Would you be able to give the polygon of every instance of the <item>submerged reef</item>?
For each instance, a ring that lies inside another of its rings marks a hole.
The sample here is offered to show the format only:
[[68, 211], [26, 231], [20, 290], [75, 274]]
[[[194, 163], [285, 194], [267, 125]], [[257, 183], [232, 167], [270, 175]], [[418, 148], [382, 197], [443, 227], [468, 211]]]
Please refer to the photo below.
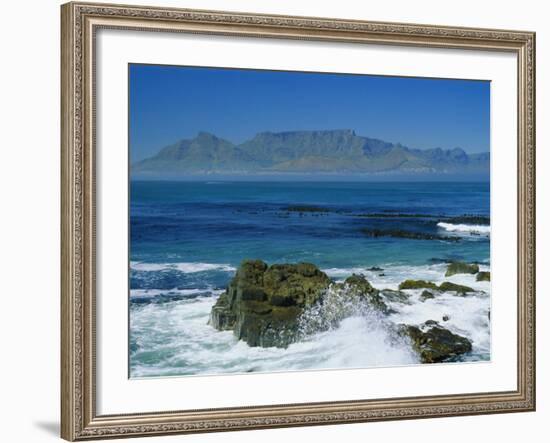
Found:
[[399, 229], [386, 229], [368, 228], [364, 228], [360, 231], [368, 237], [385, 237], [402, 238], [416, 240], [438, 240], [452, 242], [459, 242], [461, 238], [454, 236], [449, 236], [429, 233], [410, 231]]

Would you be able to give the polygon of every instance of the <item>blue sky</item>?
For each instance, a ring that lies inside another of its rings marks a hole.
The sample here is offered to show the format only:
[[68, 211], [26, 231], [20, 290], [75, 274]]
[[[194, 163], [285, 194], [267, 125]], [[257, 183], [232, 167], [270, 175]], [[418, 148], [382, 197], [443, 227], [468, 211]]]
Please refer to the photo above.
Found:
[[357, 134], [421, 149], [440, 147], [445, 148], [462, 147], [467, 153], [489, 151], [490, 123], [490, 83], [483, 81], [457, 80], [269, 71], [165, 66], [130, 64], [129, 69], [129, 81], [130, 156], [132, 162], [154, 155], [161, 148], [184, 138], [192, 138], [200, 131], [206, 131], [238, 144], [263, 131], [317, 130], [322, 129], [354, 129]]

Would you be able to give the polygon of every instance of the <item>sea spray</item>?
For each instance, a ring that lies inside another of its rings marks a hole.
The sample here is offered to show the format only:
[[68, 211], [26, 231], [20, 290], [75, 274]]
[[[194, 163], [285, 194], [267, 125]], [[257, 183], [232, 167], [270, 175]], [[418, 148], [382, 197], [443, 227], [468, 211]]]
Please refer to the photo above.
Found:
[[324, 331], [338, 328], [342, 320], [351, 317], [363, 317], [372, 321], [380, 322], [383, 317], [378, 310], [374, 309], [367, 298], [361, 296], [347, 284], [343, 283], [332, 284], [327, 290], [320, 301], [311, 307], [306, 308], [299, 320], [299, 332], [302, 339], [308, 336]]
[[217, 331], [207, 324], [208, 315], [216, 297], [169, 303], [163, 305], [153, 304], [139, 308], [132, 307], [131, 339], [135, 344], [131, 360], [131, 377], [171, 376], [258, 372], [272, 372], [302, 370], [354, 368], [416, 364], [420, 362], [405, 339], [397, 343], [391, 329], [375, 314], [353, 315], [340, 321], [338, 325], [326, 331], [310, 334], [301, 341], [292, 344], [285, 348], [272, 348], [251, 347], [235, 338], [231, 331]]
[[242, 341], [238, 341], [230, 331], [217, 331], [207, 324], [209, 312], [218, 295], [207, 296], [161, 304], [152, 303], [146, 306], [132, 305], [131, 326], [132, 355], [131, 362], [131, 377], [137, 377], [254, 372], [259, 371], [281, 371], [315, 369], [357, 368], [414, 364], [420, 362], [407, 339], [398, 337], [392, 324], [386, 320], [382, 314], [344, 286], [332, 285], [322, 302], [307, 309], [300, 319], [300, 340], [284, 348], [251, 347]]
[[[199, 289], [143, 289], [131, 291], [130, 318], [131, 377], [195, 375], [336, 368], [356, 368], [415, 364], [419, 362], [406, 339], [396, 340], [394, 327], [399, 324], [421, 324], [429, 320], [438, 321], [443, 327], [472, 341], [473, 352], [460, 358], [464, 361], [488, 360], [490, 356], [490, 281], [476, 281], [475, 275], [459, 274], [445, 278], [446, 264], [410, 266], [381, 263], [382, 271], [370, 271], [369, 267], [333, 268], [328, 272], [337, 280], [355, 273], [362, 273], [375, 288], [395, 290], [400, 282], [412, 276], [431, 281], [439, 285], [445, 280], [475, 288], [477, 292], [466, 297], [459, 297], [452, 293], [440, 293], [433, 299], [421, 300], [421, 290], [407, 290], [407, 303], [386, 297], [385, 301], [391, 310], [387, 317], [373, 308], [365, 301], [352, 296], [340, 286], [332, 285], [323, 303], [313, 306], [304, 312], [300, 320], [301, 340], [285, 348], [271, 348], [251, 347], [236, 338], [231, 331], [217, 331], [207, 324], [211, 309], [222, 291], [207, 286]], [[490, 270], [488, 264], [480, 264], [480, 271]], [[171, 271], [158, 271], [161, 275]]]

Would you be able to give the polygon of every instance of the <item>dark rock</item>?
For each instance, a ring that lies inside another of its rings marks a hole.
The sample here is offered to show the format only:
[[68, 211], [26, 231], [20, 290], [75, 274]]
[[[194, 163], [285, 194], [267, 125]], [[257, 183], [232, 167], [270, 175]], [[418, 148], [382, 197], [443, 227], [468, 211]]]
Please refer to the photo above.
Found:
[[324, 213], [329, 212], [331, 211], [327, 208], [315, 206], [303, 205], [292, 205], [294, 206], [289, 206], [285, 208], [282, 208], [286, 211], [291, 212], [297, 212], [304, 213], [302, 212], [315, 213]]
[[236, 321], [236, 314], [231, 310], [227, 295], [226, 293], [221, 294], [216, 303], [211, 310], [209, 323], [213, 325], [216, 329], [221, 330], [228, 330], [233, 329]]
[[440, 216], [431, 214], [413, 213], [407, 214], [409, 213], [391, 213], [386, 212], [382, 213], [355, 213], [350, 215], [355, 217], [370, 218], [430, 218], [428, 219], [442, 217]]
[[256, 286], [245, 286], [238, 289], [241, 293], [241, 299], [245, 300], [266, 301], [267, 297], [266, 293], [260, 288]]
[[384, 269], [377, 266], [373, 266], [373, 267], [368, 268], [369, 271], [378, 272], [384, 271]]
[[461, 238], [454, 236], [446, 236], [421, 232], [407, 231], [399, 229], [390, 229], [364, 228], [360, 230], [366, 235], [374, 238], [383, 237], [390, 237], [410, 239], [419, 240], [439, 240], [455, 242], [459, 242]]
[[450, 291], [451, 292], [456, 292], [462, 295], [469, 292], [475, 292], [475, 290], [467, 286], [457, 284], [450, 282], [444, 282], [439, 286], [439, 290], [446, 292]]
[[449, 320], [451, 318], [447, 315], [443, 315], [442, 320], [443, 321], [445, 322]]
[[397, 290], [385, 289], [380, 291], [380, 293], [386, 301], [397, 303], [410, 304], [410, 294]]
[[456, 360], [457, 357], [472, 350], [472, 344], [469, 339], [453, 333], [442, 327], [436, 321], [430, 320], [419, 327], [408, 325], [400, 325], [399, 330], [400, 335], [409, 337], [415, 350], [419, 355], [422, 363], [435, 363]]
[[353, 274], [345, 280], [344, 283], [360, 293], [370, 293], [376, 291], [376, 290], [364, 276], [356, 274]]
[[422, 302], [426, 301], [426, 300], [435, 298], [435, 295], [431, 292], [427, 290], [425, 290], [421, 293], [420, 298]]
[[379, 291], [372, 286], [365, 277], [361, 275], [353, 274], [344, 281], [347, 291], [346, 290], [348, 296], [356, 297], [360, 300], [364, 301], [375, 309], [388, 314], [389, 309]]
[[477, 273], [476, 277], [476, 281], [490, 281], [490, 272], [486, 271], [481, 271]]
[[422, 289], [424, 288], [437, 290], [439, 288], [438, 287], [435, 283], [427, 281], [421, 280], [406, 280], [399, 284], [399, 288], [400, 290], [409, 289]]
[[446, 277], [451, 276], [457, 274], [475, 274], [479, 272], [479, 266], [476, 264], [470, 264], [463, 262], [453, 262], [448, 265], [445, 275]]
[[446, 258], [433, 257], [429, 259], [430, 264], [431, 263], [438, 264], [445, 264], [452, 263], [453, 261], [453, 260]]
[[[277, 264], [270, 266], [259, 260], [245, 260], [241, 265], [226, 290], [218, 299], [211, 311], [209, 323], [219, 330], [233, 330], [237, 337], [245, 341], [251, 346], [274, 346], [285, 347], [295, 339], [298, 327], [298, 318], [305, 308], [314, 304], [319, 300], [331, 283], [329, 277], [312, 264], [307, 263], [291, 264]], [[375, 291], [366, 280], [355, 283], [369, 293]]]
[[490, 218], [485, 216], [473, 215], [461, 215], [463, 216], [452, 217], [448, 217], [442, 220], [448, 223], [457, 224], [463, 224], [484, 225], [490, 225]]

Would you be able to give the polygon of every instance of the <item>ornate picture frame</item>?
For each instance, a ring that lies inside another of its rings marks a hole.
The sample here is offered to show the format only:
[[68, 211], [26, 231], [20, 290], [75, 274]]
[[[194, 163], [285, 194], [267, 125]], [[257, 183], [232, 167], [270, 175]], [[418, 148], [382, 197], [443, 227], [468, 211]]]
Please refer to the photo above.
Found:
[[[62, 6], [61, 72], [62, 76], [62, 122], [61, 231], [62, 245], [61, 350], [61, 436], [69, 441], [114, 437], [123, 437], [299, 426], [529, 411], [535, 411], [535, 34], [531, 32], [464, 28], [428, 25], [369, 22], [335, 19], [262, 15], [257, 14], [98, 4], [72, 2]], [[517, 389], [503, 392], [486, 392], [431, 396], [289, 404], [139, 413], [127, 412], [116, 415], [98, 415], [96, 408], [96, 250], [97, 246], [96, 225], [96, 106], [95, 37], [99, 29], [252, 37], [291, 40], [302, 40], [452, 49], [469, 49], [512, 53], [517, 56], [517, 155], [518, 161], [517, 264]]]

